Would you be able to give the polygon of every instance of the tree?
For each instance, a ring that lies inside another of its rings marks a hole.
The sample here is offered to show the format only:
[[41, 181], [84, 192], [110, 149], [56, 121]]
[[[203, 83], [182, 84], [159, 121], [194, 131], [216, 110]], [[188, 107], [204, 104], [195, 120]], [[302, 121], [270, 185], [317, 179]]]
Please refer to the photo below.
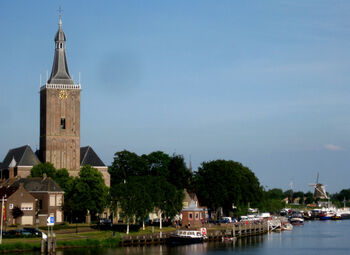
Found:
[[16, 219], [23, 216], [24, 213], [23, 212], [18, 206], [15, 206], [12, 210], [11, 215], [12, 213], [13, 218]]
[[169, 175], [169, 168], [170, 159], [169, 155], [161, 151], [156, 151], [146, 155], [142, 155], [142, 157], [146, 160], [148, 167], [150, 175], [157, 176], [162, 176], [168, 179]]
[[55, 177], [54, 179], [65, 192], [65, 193], [69, 193], [72, 190], [74, 182], [74, 178], [71, 176], [70, 176], [68, 171], [66, 171], [68, 170], [64, 168], [56, 171]]
[[227, 215], [232, 209], [233, 202], [237, 206], [243, 206], [248, 204], [248, 202], [253, 206], [258, 204], [262, 196], [262, 188], [257, 178], [251, 170], [240, 163], [230, 160], [214, 160], [216, 161], [204, 162], [202, 163], [194, 177], [194, 183], [195, 191], [201, 204], [205, 205], [214, 210], [216, 210], [222, 206]]
[[150, 177], [133, 177], [128, 179], [127, 183], [123, 183], [113, 186], [113, 193], [116, 198], [117, 197], [124, 214], [127, 220], [127, 234], [129, 234], [129, 226], [130, 220], [134, 217], [139, 220], [143, 221], [143, 229], [144, 227], [144, 222], [147, 217], [154, 207], [148, 185], [151, 183], [147, 179]]
[[170, 159], [169, 165], [168, 170], [169, 168], [169, 176], [168, 181], [174, 185], [175, 185], [177, 189], [181, 189], [182, 190], [186, 188], [187, 189], [191, 189], [192, 176], [192, 172], [187, 168], [184, 159], [185, 158], [181, 155], [176, 155], [174, 154]]
[[94, 216], [98, 213], [101, 213], [106, 207], [108, 203], [108, 189], [105, 184], [102, 174], [96, 169], [88, 165], [86, 165], [81, 168], [79, 175], [79, 178], [75, 178], [73, 183], [73, 187], [71, 191], [67, 196], [67, 205], [64, 206], [65, 212], [68, 210], [67, 213], [79, 218], [83, 220], [89, 210], [92, 216]]
[[41, 163], [37, 165], [33, 166], [33, 167], [31, 170], [31, 177], [42, 177], [44, 173], [45, 175], [46, 173], [47, 177], [50, 177], [54, 179], [55, 179], [56, 171], [56, 170], [52, 163], [48, 162], [44, 162], [46, 163]]
[[145, 159], [132, 152], [126, 151], [128, 150], [123, 150], [123, 151], [115, 153], [114, 159], [112, 164], [109, 168], [109, 172], [111, 176], [111, 185], [123, 183], [125, 181], [130, 177], [134, 176], [138, 176], [147, 175], [148, 170], [147, 169], [147, 165]]
[[281, 200], [285, 198], [284, 194], [282, 189], [276, 188], [272, 189], [271, 189], [265, 192], [266, 198], [269, 199], [277, 199]]

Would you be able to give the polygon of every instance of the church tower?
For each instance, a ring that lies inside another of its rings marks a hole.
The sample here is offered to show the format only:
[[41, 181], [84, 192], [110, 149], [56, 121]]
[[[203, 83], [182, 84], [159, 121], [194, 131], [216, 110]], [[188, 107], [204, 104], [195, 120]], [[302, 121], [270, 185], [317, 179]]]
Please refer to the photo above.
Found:
[[59, 19], [58, 30], [55, 36], [55, 53], [51, 75], [47, 82], [40, 89], [40, 156], [42, 162], [50, 162], [58, 169], [65, 168], [69, 171], [71, 175], [76, 176], [80, 169], [80, 94], [81, 88], [80, 84], [75, 84], [69, 73], [66, 57], [66, 38], [62, 28], [62, 21], [60, 15]]

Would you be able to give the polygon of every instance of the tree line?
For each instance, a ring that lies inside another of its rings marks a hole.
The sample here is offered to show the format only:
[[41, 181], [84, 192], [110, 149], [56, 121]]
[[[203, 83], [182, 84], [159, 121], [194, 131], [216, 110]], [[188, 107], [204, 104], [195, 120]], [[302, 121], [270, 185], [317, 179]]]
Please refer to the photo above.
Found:
[[[109, 207], [115, 214], [120, 207], [122, 217], [126, 223], [137, 222], [145, 222], [152, 211], [164, 220], [172, 220], [183, 208], [184, 190], [196, 193], [201, 206], [206, 206], [213, 214], [221, 210], [225, 215], [236, 216], [246, 214], [249, 207], [257, 208], [261, 211], [277, 212], [286, 206], [283, 199], [289, 198], [292, 203], [296, 197], [300, 197], [300, 204], [314, 203], [313, 193], [299, 191], [293, 192], [275, 188], [267, 190], [261, 185], [258, 179], [250, 169], [238, 162], [231, 160], [215, 160], [201, 163], [197, 171], [193, 172], [187, 167], [182, 155], [169, 155], [161, 151], [156, 151], [149, 154], [138, 155], [133, 152], [123, 150], [115, 154], [111, 165], [108, 170], [111, 178], [111, 188], [106, 187], [101, 173], [96, 169], [90, 166], [82, 166], [78, 177], [71, 177], [66, 169], [56, 170], [51, 163], [42, 163], [32, 168], [31, 177], [41, 176], [45, 173], [48, 177], [53, 178], [61, 187], [65, 191], [63, 209], [66, 221], [84, 221], [88, 211], [93, 218]], [[332, 195], [332, 201], [341, 201], [345, 198], [350, 200], [350, 189]]]

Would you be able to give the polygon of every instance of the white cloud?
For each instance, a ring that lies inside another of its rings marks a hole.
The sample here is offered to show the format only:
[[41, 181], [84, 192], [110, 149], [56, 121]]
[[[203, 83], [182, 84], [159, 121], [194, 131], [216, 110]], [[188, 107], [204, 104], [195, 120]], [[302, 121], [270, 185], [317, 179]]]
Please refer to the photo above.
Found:
[[331, 144], [327, 144], [322, 147], [325, 149], [331, 151], [339, 151], [344, 149], [340, 146]]

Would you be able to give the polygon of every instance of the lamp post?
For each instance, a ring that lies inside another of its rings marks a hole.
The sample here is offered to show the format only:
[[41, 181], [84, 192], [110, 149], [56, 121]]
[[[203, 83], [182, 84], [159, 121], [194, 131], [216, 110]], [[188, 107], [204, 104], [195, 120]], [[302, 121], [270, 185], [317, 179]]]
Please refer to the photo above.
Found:
[[0, 236], [0, 244], [2, 244], [2, 240], [3, 226], [3, 222], [4, 214], [3, 216], [4, 212], [4, 197], [2, 197], [2, 201], [1, 212], [1, 221]]

